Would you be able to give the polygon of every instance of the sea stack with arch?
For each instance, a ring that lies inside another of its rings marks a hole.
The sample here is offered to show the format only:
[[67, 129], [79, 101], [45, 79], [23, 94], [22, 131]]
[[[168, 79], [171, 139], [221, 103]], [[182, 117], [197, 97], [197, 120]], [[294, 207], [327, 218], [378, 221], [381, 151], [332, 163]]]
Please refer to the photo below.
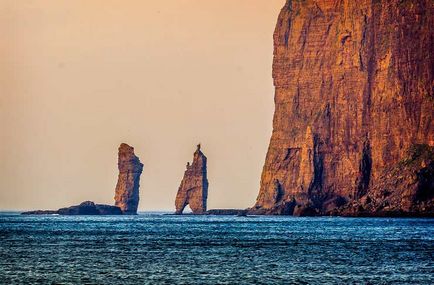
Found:
[[186, 206], [189, 205], [194, 215], [195, 214], [202, 214], [206, 213], [207, 207], [208, 184], [207, 173], [207, 159], [201, 150], [201, 145], [198, 143], [192, 163], [187, 163], [185, 173], [178, 190], [175, 202], [176, 210], [176, 214], [181, 214]]

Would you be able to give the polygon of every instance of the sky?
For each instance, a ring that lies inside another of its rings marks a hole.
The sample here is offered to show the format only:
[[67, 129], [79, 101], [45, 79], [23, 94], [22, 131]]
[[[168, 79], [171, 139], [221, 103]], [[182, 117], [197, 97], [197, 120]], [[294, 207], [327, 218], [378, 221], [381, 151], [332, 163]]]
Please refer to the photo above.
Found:
[[203, 152], [208, 158], [208, 208], [245, 208], [253, 205], [259, 190], [260, 177], [271, 133], [274, 106], [271, 70], [273, 51], [272, 35], [283, 0], [85, 0], [43, 0], [35, 1], [0, 0], [0, 118], [0, 210], [55, 209], [88, 200], [112, 205], [117, 178], [117, 150], [120, 143], [125, 142], [132, 146], [144, 165], [140, 183], [139, 211], [174, 210], [174, 201], [187, 162], [192, 160], [197, 143], [201, 143]]

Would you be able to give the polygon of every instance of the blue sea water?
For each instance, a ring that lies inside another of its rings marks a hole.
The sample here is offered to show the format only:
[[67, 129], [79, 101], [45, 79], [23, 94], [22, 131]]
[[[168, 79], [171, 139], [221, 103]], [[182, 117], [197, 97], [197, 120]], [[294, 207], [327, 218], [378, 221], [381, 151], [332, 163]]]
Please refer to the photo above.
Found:
[[23, 216], [11, 213], [1, 213], [0, 218], [0, 284], [7, 284], [434, 284], [434, 219], [360, 218], [321, 217], [307, 218], [264, 216], [245, 217], [225, 216], [177, 216], [158, 213], [142, 213], [136, 216]]

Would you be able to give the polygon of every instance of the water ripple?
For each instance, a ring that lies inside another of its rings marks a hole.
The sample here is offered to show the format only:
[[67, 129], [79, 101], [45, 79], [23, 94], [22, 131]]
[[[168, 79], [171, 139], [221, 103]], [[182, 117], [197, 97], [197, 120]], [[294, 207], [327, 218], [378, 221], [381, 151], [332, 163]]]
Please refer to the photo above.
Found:
[[393, 284], [434, 284], [434, 219], [346, 218], [241, 217], [211, 216], [174, 216], [157, 213], [147, 213], [135, 216], [26, 216], [2, 213], [0, 217], [0, 284], [7, 284]]

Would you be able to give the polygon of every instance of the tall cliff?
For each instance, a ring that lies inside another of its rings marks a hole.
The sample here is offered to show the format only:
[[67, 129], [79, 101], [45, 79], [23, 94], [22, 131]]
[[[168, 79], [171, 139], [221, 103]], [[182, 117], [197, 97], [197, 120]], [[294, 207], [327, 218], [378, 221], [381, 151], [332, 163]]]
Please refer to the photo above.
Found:
[[[251, 213], [308, 215], [321, 214], [377, 214], [400, 213], [414, 214], [433, 213], [434, 175], [433, 171], [434, 117], [433, 73], [434, 27], [434, 1], [430, 0], [288, 0], [279, 15], [274, 35], [273, 77], [275, 88], [275, 110], [273, 122], [273, 131], [262, 174], [259, 194], [255, 205], [251, 209]], [[403, 184], [414, 186], [401, 190]], [[410, 159], [414, 164], [405, 164]], [[403, 172], [408, 174], [400, 178]]]
[[188, 163], [182, 180], [178, 190], [175, 202], [176, 210], [176, 214], [181, 214], [186, 206], [189, 205], [194, 214], [202, 214], [206, 212], [207, 206], [208, 185], [207, 174], [207, 159], [200, 149], [200, 143], [195, 151], [192, 164]]
[[139, 201], [139, 186], [140, 176], [143, 169], [143, 165], [134, 153], [134, 148], [124, 143], [122, 143], [119, 148], [118, 153], [118, 166], [119, 172], [118, 179], [115, 191], [115, 205], [119, 207], [124, 214], [136, 214]]

